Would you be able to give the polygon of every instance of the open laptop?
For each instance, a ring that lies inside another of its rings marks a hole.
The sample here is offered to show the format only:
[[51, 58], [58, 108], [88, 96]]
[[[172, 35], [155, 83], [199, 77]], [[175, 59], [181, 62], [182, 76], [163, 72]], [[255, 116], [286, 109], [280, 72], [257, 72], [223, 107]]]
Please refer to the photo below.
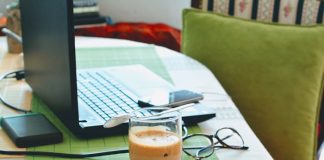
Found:
[[[20, 0], [20, 4], [22, 20], [22, 32], [26, 80], [32, 88], [34, 93], [42, 99], [67, 127], [77, 135], [85, 137], [118, 134], [127, 132], [127, 123], [109, 129], [103, 128], [103, 124], [110, 118], [121, 113], [128, 113], [140, 108], [137, 103], [139, 99], [147, 96], [155, 90], [165, 89], [174, 90], [173, 86], [146, 68], [140, 65], [93, 69], [80, 70], [76, 70], [74, 29], [73, 22], [73, 0]], [[201, 106], [197, 105], [189, 111], [183, 113], [183, 119], [186, 124], [193, 124], [214, 117], [216, 113], [213, 113]]]

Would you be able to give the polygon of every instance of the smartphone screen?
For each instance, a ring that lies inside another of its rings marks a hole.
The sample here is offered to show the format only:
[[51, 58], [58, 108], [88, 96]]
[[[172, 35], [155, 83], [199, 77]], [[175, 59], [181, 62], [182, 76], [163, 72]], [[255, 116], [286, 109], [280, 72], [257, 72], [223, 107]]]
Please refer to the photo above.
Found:
[[196, 103], [203, 99], [203, 95], [192, 91], [186, 90], [178, 90], [180, 91], [171, 92], [169, 96], [169, 103], [170, 107], [174, 107], [191, 103]]

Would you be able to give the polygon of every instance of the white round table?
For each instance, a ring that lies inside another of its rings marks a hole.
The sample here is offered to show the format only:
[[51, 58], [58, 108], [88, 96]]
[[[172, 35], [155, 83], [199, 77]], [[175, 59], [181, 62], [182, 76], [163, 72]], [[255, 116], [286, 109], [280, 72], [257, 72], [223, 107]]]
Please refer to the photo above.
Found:
[[[247, 145], [251, 148], [247, 151], [242, 151], [225, 149], [215, 151], [220, 160], [255, 160], [267, 160], [272, 158], [250, 128], [237, 108], [219, 82], [211, 72], [202, 64], [183, 54], [166, 48], [165, 47], [155, 46], [157, 53], [161, 59], [169, 73], [174, 83], [177, 88], [184, 88], [204, 93], [212, 93], [210, 94], [205, 94], [202, 103], [207, 107], [209, 107], [216, 111], [216, 118], [198, 124], [204, 133], [210, 134], [214, 134], [217, 129], [224, 127], [232, 127], [239, 131]], [[75, 42], [76, 48], [89, 47], [105, 47], [110, 46], [114, 47], [119, 46], [144, 46], [148, 44], [126, 40], [101, 38], [77, 37]]]

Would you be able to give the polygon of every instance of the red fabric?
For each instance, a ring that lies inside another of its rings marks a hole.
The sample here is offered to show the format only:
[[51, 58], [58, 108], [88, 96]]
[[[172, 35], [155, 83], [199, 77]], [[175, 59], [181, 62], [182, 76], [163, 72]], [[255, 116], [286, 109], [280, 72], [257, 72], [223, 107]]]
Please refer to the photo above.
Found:
[[79, 36], [92, 36], [99, 37], [114, 38], [125, 39], [153, 44], [163, 46], [172, 49], [176, 51], [180, 51], [181, 31], [164, 24], [157, 24], [135, 23], [118, 23], [114, 25], [99, 26], [95, 27], [75, 29], [75, 34]]
[[321, 135], [322, 129], [322, 125], [323, 124], [319, 123], [317, 125], [317, 134], [318, 136]]
[[4, 28], [6, 25], [7, 21], [6, 17], [2, 16], [4, 17], [0, 17], [0, 36], [4, 36], [5, 35], [1, 32], [2, 28]]

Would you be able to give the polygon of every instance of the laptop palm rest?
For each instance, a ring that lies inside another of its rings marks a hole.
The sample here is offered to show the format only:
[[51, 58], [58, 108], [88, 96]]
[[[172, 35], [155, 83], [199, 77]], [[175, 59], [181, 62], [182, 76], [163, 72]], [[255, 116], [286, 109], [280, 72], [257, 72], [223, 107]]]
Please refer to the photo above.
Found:
[[[166, 104], [169, 100], [168, 96], [169, 92], [174, 90], [173, 85], [168, 82], [157, 75], [145, 67], [141, 65], [131, 65], [127, 66], [123, 66], [104, 68], [86, 69], [78, 70], [78, 72], [90, 72], [103, 71], [110, 76], [120, 84], [126, 88], [130, 92], [125, 93], [130, 97], [136, 102], [140, 99], [146, 98], [157, 93], [165, 93], [165, 96], [160, 96], [165, 98], [159, 99], [161, 104]], [[96, 114], [88, 105], [78, 98], [79, 118], [79, 123], [81, 127], [86, 127], [102, 125], [106, 121]]]

